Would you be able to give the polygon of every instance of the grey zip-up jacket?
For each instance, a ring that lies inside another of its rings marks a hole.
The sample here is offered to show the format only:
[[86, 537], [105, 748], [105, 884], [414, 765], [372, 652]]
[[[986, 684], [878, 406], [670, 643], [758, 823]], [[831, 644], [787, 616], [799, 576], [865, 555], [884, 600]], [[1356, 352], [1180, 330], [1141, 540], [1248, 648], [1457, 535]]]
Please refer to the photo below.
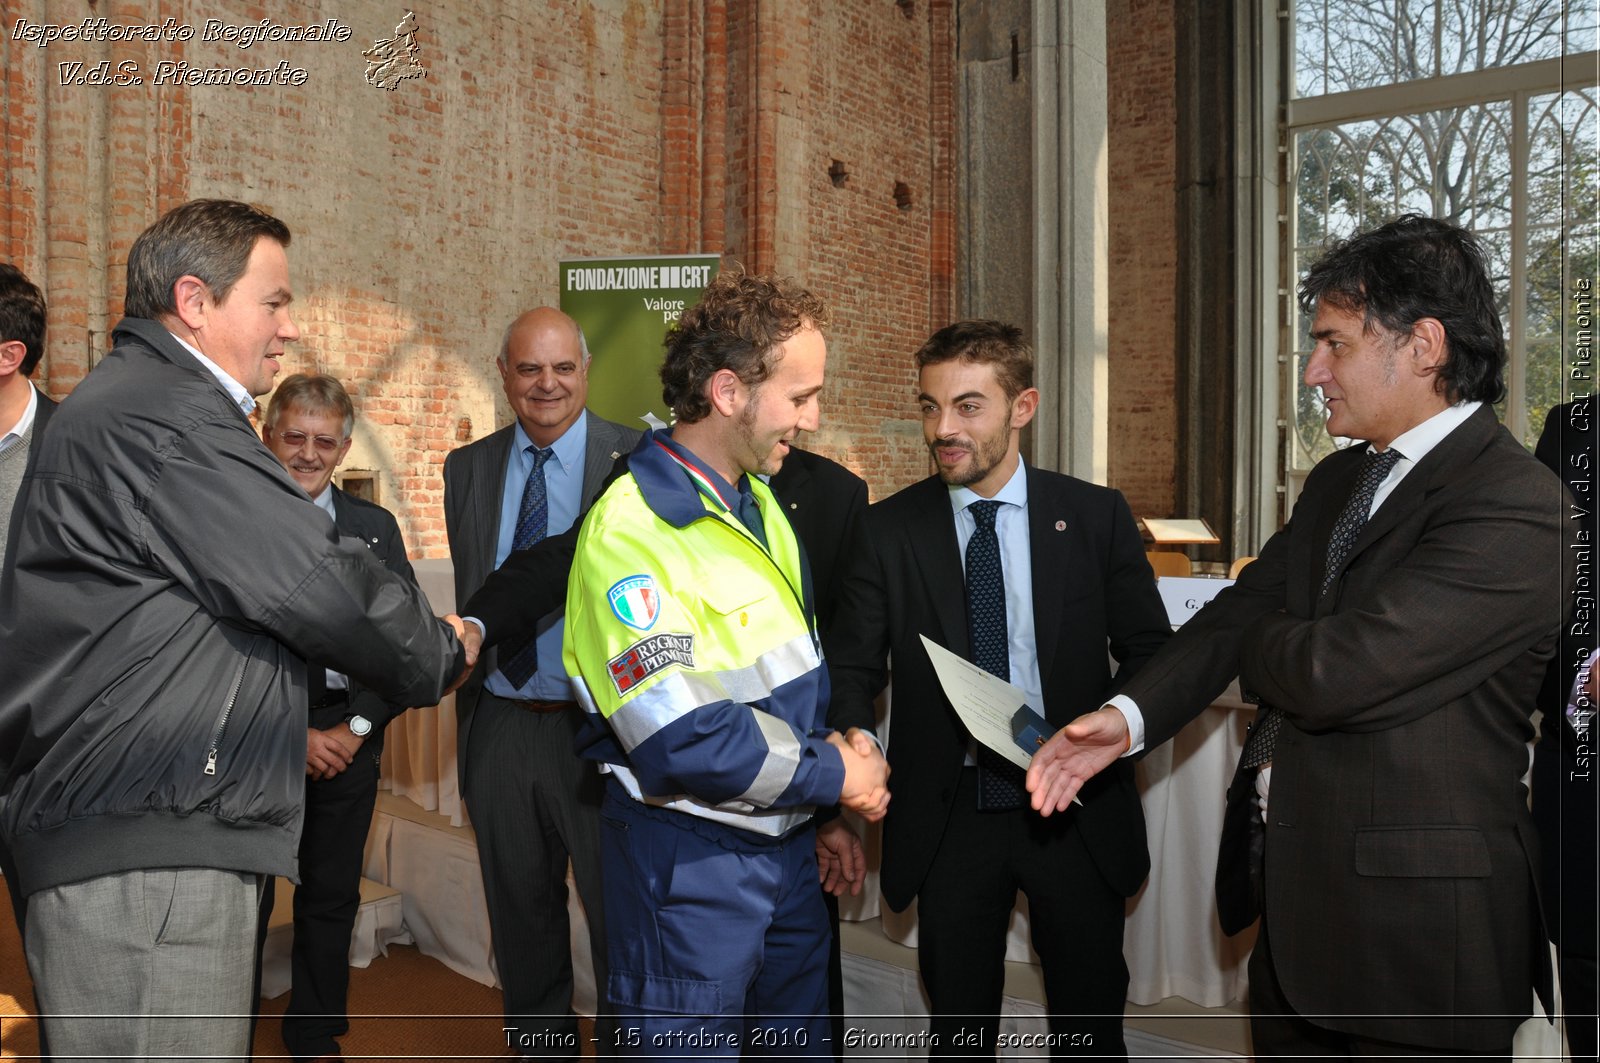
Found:
[[157, 322], [127, 317], [114, 330], [115, 348], [63, 404], [32, 452], [16, 506], [0, 589], [0, 833], [20, 879], [21, 894], [111, 873], [161, 867], [204, 867], [296, 877], [304, 784], [306, 659], [343, 672], [387, 699], [405, 705], [434, 704], [462, 665], [461, 647], [415, 587], [387, 570], [359, 540], [344, 540], [284, 470], [219, 383]]

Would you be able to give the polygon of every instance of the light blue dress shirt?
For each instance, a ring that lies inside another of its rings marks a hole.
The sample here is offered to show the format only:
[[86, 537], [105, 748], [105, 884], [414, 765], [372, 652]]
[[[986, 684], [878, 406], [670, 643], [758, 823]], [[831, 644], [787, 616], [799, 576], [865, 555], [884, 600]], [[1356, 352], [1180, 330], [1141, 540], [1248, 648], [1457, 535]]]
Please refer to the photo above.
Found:
[[[1043, 716], [1042, 684], [1037, 653], [1032, 592], [1031, 541], [1028, 520], [1026, 467], [1019, 457], [1017, 469], [992, 500], [1003, 503], [996, 513], [996, 532], [1000, 550], [1005, 594], [1010, 672], [1009, 681], [1023, 692], [1025, 703]], [[983, 498], [966, 486], [951, 486], [949, 490], [964, 573], [967, 546], [976, 529], [976, 522], [968, 507]], [[969, 743], [968, 765], [975, 763]]]
[[[583, 474], [587, 447], [587, 416], [582, 414], [552, 446], [554, 456], [544, 464], [548, 507], [547, 536], [567, 531], [577, 519], [581, 507]], [[559, 609], [540, 619], [537, 625], [537, 670], [524, 686], [516, 689], [498, 668], [484, 683], [492, 694], [515, 700], [567, 701], [574, 698], [562, 659], [564, 609]], [[512, 451], [504, 478], [494, 568], [498, 568], [511, 553], [522, 496], [533, 462], [534, 445], [519, 422], [514, 425]], [[502, 644], [498, 649], [502, 656], [515, 651], [516, 646]]]

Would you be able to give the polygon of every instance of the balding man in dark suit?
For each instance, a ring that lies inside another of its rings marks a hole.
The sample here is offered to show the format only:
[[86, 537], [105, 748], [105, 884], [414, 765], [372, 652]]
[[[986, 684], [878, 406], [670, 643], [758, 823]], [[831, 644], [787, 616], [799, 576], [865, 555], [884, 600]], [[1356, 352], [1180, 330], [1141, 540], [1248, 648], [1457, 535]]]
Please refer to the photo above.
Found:
[[[556, 1057], [577, 1055], [577, 1026], [573, 1012], [566, 878], [569, 858], [587, 919], [600, 999], [605, 999], [605, 956], [598, 853], [599, 778], [593, 766], [579, 761], [572, 746], [581, 720], [560, 657], [562, 622], [560, 611], [533, 614], [521, 636], [508, 642], [490, 620], [484, 624], [492, 649], [457, 697], [459, 778], [477, 840], [495, 955], [504, 1000], [508, 1047]], [[517, 317], [504, 336], [496, 366], [516, 419], [512, 424], [447, 456], [444, 471], [446, 520], [458, 602], [466, 601], [510, 554], [576, 527], [618, 458], [632, 448], [640, 433], [586, 412], [588, 349], [577, 322], [554, 308], [542, 307]]]

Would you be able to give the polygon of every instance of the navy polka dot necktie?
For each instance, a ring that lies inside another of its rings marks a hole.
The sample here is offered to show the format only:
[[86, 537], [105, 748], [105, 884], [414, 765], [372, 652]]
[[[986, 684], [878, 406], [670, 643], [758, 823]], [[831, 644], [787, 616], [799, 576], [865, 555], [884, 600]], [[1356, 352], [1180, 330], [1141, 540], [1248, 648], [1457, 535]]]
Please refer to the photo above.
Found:
[[[969, 642], [973, 663], [1006, 681], [1010, 681], [1009, 638], [1002, 561], [995, 524], [1001, 502], [983, 499], [968, 506], [977, 526], [967, 545], [965, 563]], [[977, 747], [979, 774], [978, 808], [984, 811], [1001, 811], [1021, 808], [1024, 803], [1023, 771], [981, 743]]]
[[[553, 448], [529, 448], [532, 452], [533, 462], [519, 506], [518, 518], [512, 545], [513, 551], [525, 549], [543, 540], [548, 532], [548, 498], [544, 467], [553, 454]], [[512, 653], [504, 654], [500, 669], [505, 678], [516, 688], [522, 688], [537, 670], [537, 637], [532, 636]]]

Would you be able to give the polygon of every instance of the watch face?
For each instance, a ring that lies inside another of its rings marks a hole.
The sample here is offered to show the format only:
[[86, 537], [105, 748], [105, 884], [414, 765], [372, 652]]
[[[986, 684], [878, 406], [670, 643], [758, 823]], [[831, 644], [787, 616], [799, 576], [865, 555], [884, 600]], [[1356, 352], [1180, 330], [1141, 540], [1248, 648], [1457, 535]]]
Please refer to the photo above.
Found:
[[359, 715], [354, 715], [348, 721], [351, 732], [358, 737], [364, 737], [369, 734], [372, 728], [371, 722], [365, 718]]

